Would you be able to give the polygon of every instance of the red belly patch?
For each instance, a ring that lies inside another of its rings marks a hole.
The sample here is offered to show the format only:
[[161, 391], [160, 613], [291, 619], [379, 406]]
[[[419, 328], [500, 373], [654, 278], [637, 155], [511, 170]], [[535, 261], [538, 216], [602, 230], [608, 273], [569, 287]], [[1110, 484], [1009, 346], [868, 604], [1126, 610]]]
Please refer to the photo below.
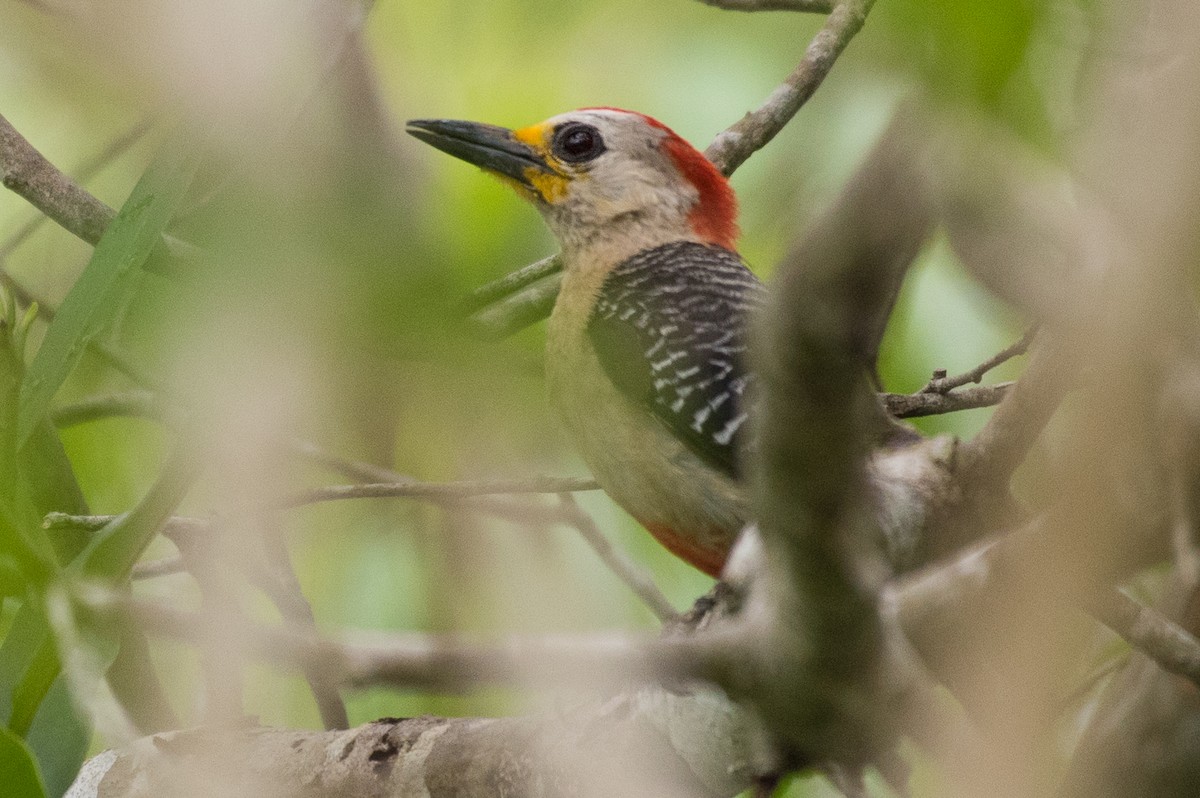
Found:
[[664, 525], [643, 523], [643, 525], [666, 549], [703, 572], [715, 578], [719, 576], [727, 558], [728, 549], [715, 549], [702, 546], [693, 538]]

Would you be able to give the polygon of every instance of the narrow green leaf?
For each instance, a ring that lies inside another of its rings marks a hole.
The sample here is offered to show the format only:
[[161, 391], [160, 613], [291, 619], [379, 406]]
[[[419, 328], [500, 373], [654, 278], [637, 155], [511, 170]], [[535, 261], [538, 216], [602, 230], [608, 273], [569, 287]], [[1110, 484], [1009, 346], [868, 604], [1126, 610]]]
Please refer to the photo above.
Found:
[[61, 667], [54, 641], [50, 635], [46, 635], [30, 660], [21, 679], [12, 692], [12, 707], [7, 726], [14, 732], [24, 737], [28, 732], [46, 693], [59, 675]]
[[53, 554], [46, 536], [41, 533], [39, 520], [41, 516], [32, 505], [23, 479], [16, 437], [16, 426], [19, 392], [24, 368], [12, 339], [10, 309], [1, 317], [0, 336], [0, 553], [11, 563], [15, 563], [22, 573], [36, 582], [43, 581], [48, 570], [53, 571]]
[[46, 792], [31, 752], [22, 740], [7, 729], [0, 728], [0, 782], [3, 786], [4, 795], [10, 798], [45, 798]]
[[106, 330], [117, 319], [135, 287], [141, 269], [177, 208], [197, 167], [199, 149], [177, 138], [165, 146], [148, 168], [97, 245], [87, 266], [64, 300], [25, 376], [21, 387], [18, 423], [18, 444], [22, 446], [49, 411], [52, 398], [83, 355], [89, 343]]
[[[26, 493], [39, 519], [51, 512], [63, 512], [76, 515], [88, 514], [88, 506], [56, 429], [48, 420], [43, 420], [36, 428], [19, 454], [18, 463]], [[65, 564], [74, 559], [86, 544], [87, 534], [63, 534], [52, 540], [60, 563]]]
[[13, 707], [13, 697], [42, 644], [49, 637], [49, 629], [46, 617], [34, 603], [27, 600], [18, 609], [8, 632], [0, 646], [0, 722], [7, 727], [10, 721]]
[[161, 525], [179, 505], [192, 485], [200, 468], [200, 459], [191, 447], [179, 445], [169, 458], [156, 481], [132, 510], [117, 517], [96, 532], [88, 546], [72, 565], [72, 570], [88, 577], [115, 581], [124, 580]]
[[43, 778], [48, 798], [58, 798], [64, 794], [74, 780], [86, 756], [91, 736], [91, 723], [80, 715], [64, 678], [60, 676], [53, 684], [39, 707], [26, 739], [27, 745], [33, 753]]

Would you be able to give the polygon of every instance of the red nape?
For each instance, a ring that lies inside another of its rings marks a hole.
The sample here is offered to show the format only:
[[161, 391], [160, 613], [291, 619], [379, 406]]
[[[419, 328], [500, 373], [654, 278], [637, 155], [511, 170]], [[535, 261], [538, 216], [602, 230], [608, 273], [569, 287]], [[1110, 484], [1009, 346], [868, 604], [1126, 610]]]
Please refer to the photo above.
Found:
[[733, 250], [738, 236], [736, 196], [724, 175], [704, 155], [663, 123], [647, 115], [614, 107], [581, 108], [631, 114], [640, 117], [653, 127], [666, 132], [662, 145], [683, 177], [697, 189], [699, 196], [698, 201], [689, 214], [689, 223], [699, 240]]
[[669, 551], [706, 574], [715, 578], [719, 577], [728, 556], [728, 551], [719, 551], [702, 547], [696, 544], [693, 539], [664, 525], [656, 524], [642, 524], [646, 529]]

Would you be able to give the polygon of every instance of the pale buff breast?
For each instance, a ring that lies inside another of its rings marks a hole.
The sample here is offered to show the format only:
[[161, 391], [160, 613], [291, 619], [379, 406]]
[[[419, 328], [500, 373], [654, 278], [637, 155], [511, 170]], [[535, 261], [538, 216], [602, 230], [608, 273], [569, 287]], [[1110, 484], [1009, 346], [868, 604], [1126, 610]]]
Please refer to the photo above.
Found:
[[608, 379], [586, 335], [586, 324], [605, 272], [597, 270], [589, 274], [567, 273], [548, 326], [546, 369], [550, 397], [582, 457], [606, 492], [623, 508], [643, 524], [667, 526], [706, 549], [727, 550], [749, 516], [744, 490], [695, 456], [649, 412], [630, 403]]

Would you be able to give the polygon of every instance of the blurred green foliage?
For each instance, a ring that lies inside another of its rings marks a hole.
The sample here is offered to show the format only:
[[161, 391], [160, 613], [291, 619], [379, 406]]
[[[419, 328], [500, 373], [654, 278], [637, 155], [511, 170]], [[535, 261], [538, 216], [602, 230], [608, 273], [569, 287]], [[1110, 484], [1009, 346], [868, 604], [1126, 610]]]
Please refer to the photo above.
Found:
[[[115, 260], [103, 261], [111, 236], [94, 252], [50, 223], [0, 262], [0, 266], [66, 316], [73, 302], [88, 310], [74, 327], [34, 325], [30, 349], [39, 384], [26, 389], [20, 411], [40, 466], [19, 466], [15, 418], [22, 366], [10, 357], [3, 384], [2, 580], [0, 702], [7, 718], [30, 662], [43, 661], [38, 701], [57, 672], [35, 586], [79, 549], [38, 567], [49, 551], [37, 519], [49, 509], [119, 513], [134, 508], [155, 482], [176, 440], [152, 421], [119, 417], [64, 429], [35, 431], [57, 404], [136, 386], [82, 346], [95, 335], [125, 352], [187, 408], [217, 466], [196, 486], [180, 512], [238, 517], [254, 497], [263, 500], [340, 478], [315, 467], [260, 454], [272, 436], [304, 436], [341, 455], [376, 462], [426, 480], [584, 473], [546, 407], [541, 384], [540, 327], [500, 343], [473, 342], [455, 323], [454, 304], [469, 290], [555, 249], [536, 214], [496, 181], [387, 130], [363, 133], [362, 105], [313, 63], [299, 69], [300, 80], [335, 86], [303, 91], [275, 117], [224, 119], [229, 108], [156, 85], [138, 48], [80, 40], [31, 5], [2, 0], [6, 23], [0, 30], [0, 111], [54, 162], [68, 172], [143, 117], [205, 121], [218, 131], [171, 227], [214, 255], [171, 279], [142, 273], [150, 234], [176, 209], [169, 195], [188, 186], [175, 174], [146, 201], [136, 186], [163, 142], [151, 135], [87, 184], [110, 205], [163, 213]], [[580, 105], [615, 105], [651, 113], [700, 146], [763, 99], [792, 68], [823, 19], [807, 15], [726, 13], [694, 2], [495, 0], [464, 2], [379, 0], [366, 27], [371, 61], [390, 119], [456, 116], [518, 127]], [[963, 114], [992, 120], [1051, 155], [1073, 120], [1061, 101], [1072, 96], [1079, 38], [1089, 33], [1087, 3], [880, 0], [865, 29], [797, 120], [734, 176], [742, 207], [742, 255], [767, 279], [793, 239], [839, 190], [907, 92], [923, 88]], [[652, 626], [654, 620], [569, 530], [504, 523], [412, 502], [375, 500], [285, 511], [283, 517], [298, 574], [321, 627], [483, 633]], [[936, 368], [964, 371], [1016, 338], [1021, 322], [963, 274], [944, 241], [933, 241], [910, 276], [885, 341], [881, 369], [888, 390], [916, 391]], [[372, 688], [347, 695], [352, 724], [382, 716], [519, 712], [526, 698], [503, 690], [451, 697]], [[602, 528], [652, 570], [672, 601], [683, 608], [710, 582], [668, 555], [602, 494], [581, 497]], [[306, 685], [295, 676], [256, 666], [249, 671], [245, 711], [265, 724], [312, 727], [320, 723]], [[60, 680], [42, 706], [60, 735], [29, 729], [51, 795], [60, 795], [81, 752], [78, 719]], [[155, 641], [151, 653], [176, 713], [194, 723], [200, 680], [193, 648]], [[0, 782], [34, 784], [24, 743], [3, 731]], [[196, 600], [187, 576], [136, 584], [137, 595], [184, 606]], [[14, 194], [0, 194], [0, 244], [38, 214]], [[987, 410], [920, 422], [922, 430], [971, 434]], [[248, 614], [270, 622], [278, 616], [262, 596], [246, 596]], [[798, 780], [790, 795], [829, 795], [818, 779]], [[96, 276], [97, 263], [120, 270], [122, 291]], [[156, 540], [147, 557], [172, 551]], [[990, 379], [1011, 378], [1011, 364]]]

